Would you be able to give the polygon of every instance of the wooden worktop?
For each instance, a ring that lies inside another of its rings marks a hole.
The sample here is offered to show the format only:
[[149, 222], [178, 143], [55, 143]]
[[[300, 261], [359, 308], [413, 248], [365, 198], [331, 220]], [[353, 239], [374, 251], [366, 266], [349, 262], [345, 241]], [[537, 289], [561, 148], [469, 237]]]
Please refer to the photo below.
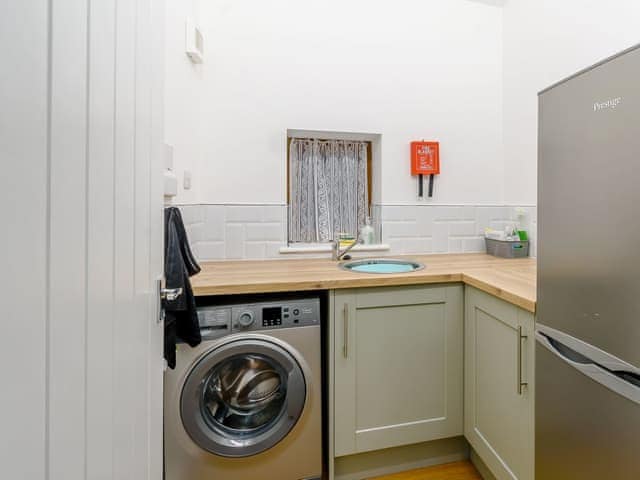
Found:
[[393, 257], [411, 259], [424, 264], [426, 268], [418, 272], [389, 274], [370, 274], [345, 271], [337, 267], [337, 262], [326, 259], [258, 260], [203, 262], [201, 272], [191, 279], [195, 296], [252, 293], [260, 293], [405, 285], [437, 283], [462, 282], [482, 290], [531, 312], [535, 312], [536, 292], [536, 265], [534, 259], [503, 259], [483, 254], [443, 254], [439, 255], [415, 255]]

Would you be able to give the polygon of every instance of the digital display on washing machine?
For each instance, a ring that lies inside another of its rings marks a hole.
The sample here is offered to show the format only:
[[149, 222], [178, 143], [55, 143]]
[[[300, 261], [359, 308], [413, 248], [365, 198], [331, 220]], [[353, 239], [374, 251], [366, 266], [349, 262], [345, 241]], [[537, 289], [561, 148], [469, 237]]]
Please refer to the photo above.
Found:
[[282, 307], [267, 307], [262, 309], [262, 326], [277, 326], [282, 324]]

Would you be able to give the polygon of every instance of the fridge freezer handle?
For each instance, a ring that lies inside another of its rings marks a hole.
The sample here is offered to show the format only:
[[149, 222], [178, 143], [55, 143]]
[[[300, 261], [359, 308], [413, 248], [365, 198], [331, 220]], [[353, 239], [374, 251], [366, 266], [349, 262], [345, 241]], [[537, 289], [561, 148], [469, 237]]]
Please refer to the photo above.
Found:
[[[566, 363], [598, 383], [612, 391], [640, 405], [640, 386], [630, 381], [624, 379], [603, 367], [591, 361], [577, 352], [573, 352], [586, 360], [584, 363], [571, 359], [560, 350], [554, 346], [549, 336], [538, 331], [535, 332], [536, 341], [546, 348]], [[561, 345], [561, 343], [554, 339], [553, 341]]]
[[612, 372], [628, 372], [640, 376], [640, 369], [629, 363], [595, 346], [585, 342], [562, 331], [547, 326], [541, 323], [537, 323], [536, 330], [556, 342], [587, 359], [588, 363], [594, 363], [599, 365]]

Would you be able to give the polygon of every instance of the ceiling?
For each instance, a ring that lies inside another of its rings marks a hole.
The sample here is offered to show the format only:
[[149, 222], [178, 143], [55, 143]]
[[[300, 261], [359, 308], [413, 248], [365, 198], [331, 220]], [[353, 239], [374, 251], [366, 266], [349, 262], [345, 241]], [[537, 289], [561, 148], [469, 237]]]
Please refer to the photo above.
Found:
[[505, 5], [507, 1], [508, 0], [469, 0], [479, 3], [481, 3], [489, 5], [501, 7]]

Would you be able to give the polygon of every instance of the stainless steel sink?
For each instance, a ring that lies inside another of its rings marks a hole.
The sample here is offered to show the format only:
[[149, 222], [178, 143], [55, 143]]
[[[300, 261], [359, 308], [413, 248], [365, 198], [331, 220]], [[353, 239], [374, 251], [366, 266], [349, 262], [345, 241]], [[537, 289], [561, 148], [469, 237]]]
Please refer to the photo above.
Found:
[[362, 273], [383, 274], [404, 273], [408, 273], [424, 269], [424, 265], [414, 261], [408, 260], [391, 259], [383, 258], [377, 258], [373, 259], [367, 259], [350, 261], [339, 264], [339, 267], [344, 270]]

